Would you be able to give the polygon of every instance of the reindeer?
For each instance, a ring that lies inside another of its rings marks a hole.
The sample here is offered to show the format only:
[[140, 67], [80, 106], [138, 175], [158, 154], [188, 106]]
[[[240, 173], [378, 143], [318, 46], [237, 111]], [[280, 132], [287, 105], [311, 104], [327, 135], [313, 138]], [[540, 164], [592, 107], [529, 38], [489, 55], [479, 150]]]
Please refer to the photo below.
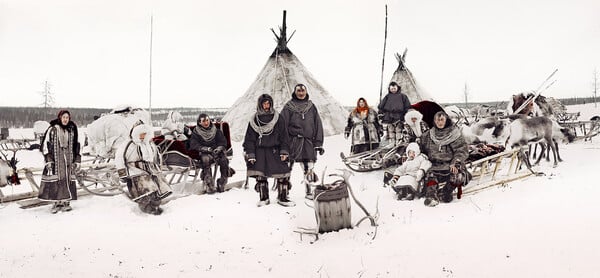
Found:
[[466, 125], [462, 126], [461, 131], [463, 136], [468, 144], [487, 143], [501, 142], [505, 142], [509, 135], [509, 126], [511, 122], [508, 118], [490, 117], [486, 117], [470, 125]]
[[[553, 168], [557, 166], [558, 162], [557, 158], [558, 154], [557, 141], [562, 141], [571, 142], [576, 138], [568, 128], [561, 128], [558, 124], [547, 117], [533, 117], [529, 118], [525, 116], [514, 115], [510, 116], [515, 120], [510, 125], [510, 135], [506, 142], [506, 146], [510, 146], [512, 148], [519, 148], [527, 145], [532, 142], [545, 142], [548, 147], [553, 150], [554, 160]], [[529, 160], [525, 158], [525, 162], [530, 169], [531, 167]], [[542, 157], [540, 154], [535, 163], [537, 165], [540, 161]], [[544, 150], [544, 145], [542, 145], [542, 153]]]
[[16, 150], [13, 150], [13, 156], [10, 160], [3, 152], [2, 154], [5, 159], [0, 159], [0, 187], [3, 187], [9, 184], [16, 185], [20, 184], [20, 181], [18, 177], [16, 165], [17, 165], [18, 161], [16, 158]]
[[[523, 92], [516, 95], [513, 95], [511, 100], [508, 105], [507, 110], [509, 114], [519, 113], [515, 115], [538, 116], [544, 116], [550, 118], [555, 124], [555, 131], [562, 133], [567, 137], [575, 135], [571, 132], [566, 135], [564, 130], [557, 124], [557, 114], [566, 111], [566, 108], [558, 101], [552, 98], [547, 98], [541, 95], [536, 95], [532, 92], [527, 93]], [[548, 162], [550, 160], [549, 155], [550, 150], [556, 150], [558, 153], [558, 142], [554, 139], [553, 142], [548, 144], [554, 144], [555, 148], [550, 148], [552, 147], [542, 145], [543, 143], [538, 144], [541, 148], [540, 158], [545, 155]], [[515, 111], [525, 102], [530, 99], [535, 99], [519, 111]], [[537, 149], [537, 144], [533, 151], [533, 156], [536, 157]], [[559, 154], [556, 154], [559, 161], [562, 161]]]

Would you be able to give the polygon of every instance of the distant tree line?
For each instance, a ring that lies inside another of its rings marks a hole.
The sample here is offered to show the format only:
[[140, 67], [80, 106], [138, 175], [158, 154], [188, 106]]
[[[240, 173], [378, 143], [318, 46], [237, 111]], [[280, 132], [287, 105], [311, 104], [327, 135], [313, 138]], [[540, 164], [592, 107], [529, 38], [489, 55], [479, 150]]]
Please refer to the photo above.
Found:
[[89, 124], [94, 120], [94, 116], [98, 116], [103, 113], [109, 112], [109, 109], [84, 108], [51, 108], [29, 107], [0, 107], [0, 127], [19, 128], [32, 128], [35, 121], [50, 121], [57, 118], [57, 113], [62, 109], [70, 110], [73, 121], [75, 122], [80, 126]]
[[[48, 121], [55, 119], [60, 108], [24, 107], [0, 107], [0, 127], [15, 128], [32, 128], [34, 122], [39, 120]], [[165, 108], [152, 110], [152, 120], [154, 126], [161, 126], [170, 111], [177, 111], [182, 114], [185, 123], [191, 124], [195, 124], [197, 118], [200, 113], [205, 113], [214, 118], [221, 119], [225, 114], [227, 109], [221, 108], [183, 108]], [[108, 113], [112, 109], [84, 108], [62, 108], [71, 111], [73, 121], [80, 126], [86, 126], [92, 122], [98, 117], [104, 113]], [[571, 98], [558, 99], [563, 105], [573, 105], [591, 103], [598, 101], [593, 97], [575, 97]], [[469, 103], [469, 107], [480, 104], [504, 109], [509, 101], [503, 101], [501, 102], [489, 102]], [[453, 105], [464, 107], [466, 103], [443, 103], [442, 106]], [[348, 111], [351, 111], [354, 107], [347, 106]]]
[[[59, 110], [64, 109], [69, 110], [72, 116], [72, 120], [80, 127], [86, 126], [102, 115], [111, 111], [113, 109], [83, 108], [54, 108], [32, 107], [0, 107], [0, 127], [13, 128], [32, 128], [35, 121], [50, 121], [57, 118], [57, 114]], [[185, 122], [191, 124], [195, 123], [197, 118], [200, 113], [205, 113], [214, 118], [222, 118], [227, 109], [210, 108], [212, 109], [192, 108], [174, 108], [170, 109], [152, 109], [152, 120], [154, 126], [161, 126], [170, 111], [177, 111], [181, 113]]]
[[[557, 99], [564, 105], [575, 105], [591, 103], [595, 102], [600, 101], [600, 99], [596, 99], [593, 97], [574, 97], [572, 98], [565, 98]], [[469, 107], [477, 105], [486, 105], [492, 107], [496, 107], [500, 108], [505, 109], [508, 104], [508, 101], [498, 101], [494, 102], [488, 102], [468, 103]], [[465, 108], [465, 103], [461, 102], [459, 103], [445, 103], [441, 104], [442, 106], [455, 105], [459, 107]]]

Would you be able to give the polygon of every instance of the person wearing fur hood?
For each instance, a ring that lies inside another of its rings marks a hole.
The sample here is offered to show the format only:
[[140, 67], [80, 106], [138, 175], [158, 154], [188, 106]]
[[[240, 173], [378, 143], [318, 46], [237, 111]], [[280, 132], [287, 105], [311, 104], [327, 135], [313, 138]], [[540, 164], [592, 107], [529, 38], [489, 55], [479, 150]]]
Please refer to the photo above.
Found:
[[422, 135], [420, 145], [423, 153], [426, 154], [432, 163], [432, 166], [426, 178], [426, 199], [424, 204], [428, 206], [436, 206], [439, 202], [437, 191], [440, 183], [447, 182], [443, 188], [442, 197], [442, 202], [451, 202], [453, 198], [453, 190], [458, 187], [458, 192], [457, 197], [460, 198], [462, 193], [462, 186], [468, 183], [468, 179], [469, 174], [464, 165], [464, 163], [468, 157], [468, 146], [459, 128], [454, 125], [448, 114], [443, 111], [440, 111], [434, 114], [434, 126]]
[[59, 210], [66, 211], [71, 211], [70, 200], [77, 200], [77, 194], [75, 173], [79, 170], [79, 166], [81, 161], [80, 148], [80, 144], [78, 141], [78, 130], [76, 124], [71, 119], [70, 111], [65, 110], [59, 110], [57, 119], [52, 120], [44, 135], [40, 149], [44, 156], [45, 166], [42, 174], [42, 178], [38, 198], [41, 200], [53, 202], [51, 212], [56, 214]]
[[295, 162], [302, 163], [304, 176], [307, 182], [305, 183], [306, 189], [306, 193], [305, 197], [308, 199], [313, 199], [313, 190], [310, 184], [316, 182], [318, 178], [314, 171], [314, 165], [317, 160], [317, 154], [323, 155], [325, 151], [323, 147], [324, 137], [324, 131], [322, 121], [317, 108], [309, 98], [308, 89], [304, 84], [296, 84], [292, 95], [292, 99], [287, 102], [281, 111], [281, 116], [286, 123], [290, 148], [290, 156], [289, 157], [291, 168]]
[[162, 210], [159, 206], [162, 199], [166, 197], [172, 193], [171, 189], [163, 175], [160, 169], [160, 158], [157, 147], [151, 140], [152, 128], [139, 121], [133, 127], [130, 132], [130, 136], [129, 140], [123, 143], [116, 151], [115, 162], [120, 177], [126, 180], [129, 192], [133, 201], [137, 202], [141, 210], [146, 213], [157, 215], [161, 214]]
[[427, 156], [421, 153], [419, 145], [414, 142], [408, 144], [406, 151], [407, 160], [394, 171], [392, 182], [392, 187], [397, 194], [398, 200], [413, 200], [419, 190], [419, 184], [427, 171], [431, 168], [432, 164], [428, 159]]
[[429, 130], [429, 126], [423, 120], [423, 116], [418, 110], [410, 109], [405, 115], [404, 120], [405, 118], [404, 127], [404, 140], [406, 143], [415, 142], [420, 143], [420, 138], [422, 134]]
[[183, 116], [177, 111], [171, 111], [167, 114], [167, 118], [163, 124], [161, 130], [161, 135], [164, 135], [166, 140], [174, 140], [183, 141], [187, 140], [187, 136], [185, 134], [185, 125], [183, 122]]
[[386, 126], [387, 134], [387, 140], [391, 143], [397, 144], [401, 143], [401, 134], [403, 126], [402, 120], [404, 120], [405, 114], [411, 107], [410, 101], [406, 94], [402, 93], [400, 85], [395, 82], [390, 82], [388, 89], [388, 93], [380, 102], [377, 108], [382, 116], [382, 123]]
[[346, 128], [345, 129], [345, 138], [351, 137], [351, 153], [354, 154], [360, 153], [378, 148], [380, 143], [380, 138], [383, 134], [383, 129], [379, 123], [376, 111], [367, 105], [367, 101], [362, 97], [357, 100], [357, 105], [349, 115]]
[[277, 111], [273, 108], [273, 98], [267, 94], [263, 94], [258, 98], [257, 105], [257, 109], [247, 127], [243, 143], [244, 155], [247, 163], [247, 176], [256, 178], [255, 190], [259, 193], [259, 202], [257, 203], [258, 207], [270, 204], [269, 193], [268, 178], [274, 178], [278, 192], [277, 203], [283, 206], [294, 206], [296, 203], [289, 199], [289, 192], [291, 185], [289, 179], [291, 170], [288, 164], [289, 154], [289, 142], [287, 128], [284, 120]]

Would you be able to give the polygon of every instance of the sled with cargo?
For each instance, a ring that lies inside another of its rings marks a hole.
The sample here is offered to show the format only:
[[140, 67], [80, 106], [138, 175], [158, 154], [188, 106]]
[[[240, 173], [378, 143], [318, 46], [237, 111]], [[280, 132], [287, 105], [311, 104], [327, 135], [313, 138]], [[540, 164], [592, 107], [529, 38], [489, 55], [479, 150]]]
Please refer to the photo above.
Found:
[[[185, 141], [167, 140], [162, 135], [152, 138], [158, 147], [161, 158], [161, 172], [172, 187], [178, 186], [186, 188], [187, 192], [179, 195], [199, 194], [197, 195], [214, 192], [205, 185], [205, 181], [201, 177], [201, 169], [198, 162], [198, 155], [187, 150]], [[90, 195], [101, 196], [113, 196], [128, 193], [125, 180], [119, 176], [114, 161], [114, 157], [107, 157], [85, 153], [82, 156], [81, 168], [75, 173], [77, 183], [78, 197]], [[21, 168], [15, 167], [11, 168], [15, 177], [8, 181], [0, 189], [0, 203], [17, 202], [21, 208], [37, 207], [48, 203], [37, 199], [40, 186], [43, 169], [42, 167], [27, 167]], [[227, 152], [228, 158], [231, 159], [232, 151], [228, 125], [224, 122], [213, 122], [217, 127], [223, 130], [228, 141]], [[233, 188], [238, 188], [243, 185], [244, 180], [237, 181], [230, 178], [228, 183], [224, 186], [223, 191], [227, 191]], [[210, 177], [214, 179], [217, 172], [218, 165], [212, 164]], [[2, 155], [2, 161], [10, 162], [10, 155]], [[12, 159], [16, 158], [16, 152], [23, 149], [13, 150]], [[40, 160], [44, 160], [39, 153]], [[30, 152], [39, 152], [34, 150]], [[207, 178], [208, 174], [203, 176]]]

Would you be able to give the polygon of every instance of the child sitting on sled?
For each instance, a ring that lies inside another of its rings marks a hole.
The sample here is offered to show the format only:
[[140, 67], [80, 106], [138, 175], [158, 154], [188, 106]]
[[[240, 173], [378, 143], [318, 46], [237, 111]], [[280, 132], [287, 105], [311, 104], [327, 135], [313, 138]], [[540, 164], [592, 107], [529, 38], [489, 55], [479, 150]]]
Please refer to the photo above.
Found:
[[418, 194], [418, 187], [419, 183], [432, 165], [432, 163], [428, 160], [427, 156], [421, 153], [419, 145], [413, 141], [406, 148], [407, 160], [394, 171], [393, 177], [390, 183], [397, 195], [397, 200], [413, 200]]

